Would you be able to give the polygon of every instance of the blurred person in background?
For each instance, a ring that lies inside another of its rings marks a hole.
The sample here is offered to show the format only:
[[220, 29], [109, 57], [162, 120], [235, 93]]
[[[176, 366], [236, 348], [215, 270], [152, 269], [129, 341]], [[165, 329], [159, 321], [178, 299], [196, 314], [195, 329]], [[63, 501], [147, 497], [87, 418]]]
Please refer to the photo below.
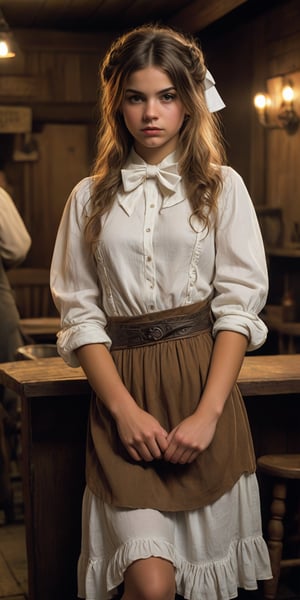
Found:
[[[6, 191], [8, 187], [4, 171], [0, 169], [0, 363], [15, 361], [16, 349], [23, 344], [23, 340], [19, 325], [19, 315], [14, 295], [7, 276], [7, 270], [17, 266], [25, 259], [31, 245], [31, 238], [10, 194]], [[17, 401], [16, 394], [0, 385], [0, 506], [4, 509], [7, 521], [12, 520], [12, 494], [10, 480], [10, 459], [6, 436], [15, 430], [17, 414]]]

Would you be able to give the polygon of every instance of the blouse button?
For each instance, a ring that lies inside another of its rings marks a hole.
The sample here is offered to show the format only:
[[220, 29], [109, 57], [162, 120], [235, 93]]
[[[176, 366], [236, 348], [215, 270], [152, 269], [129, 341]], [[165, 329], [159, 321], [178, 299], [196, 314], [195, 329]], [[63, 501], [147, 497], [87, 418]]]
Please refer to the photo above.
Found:
[[147, 256], [147, 260], [149, 263], [152, 259], [151, 256]]
[[150, 227], [146, 228], [146, 232], [150, 232], [152, 230], [149, 228]]

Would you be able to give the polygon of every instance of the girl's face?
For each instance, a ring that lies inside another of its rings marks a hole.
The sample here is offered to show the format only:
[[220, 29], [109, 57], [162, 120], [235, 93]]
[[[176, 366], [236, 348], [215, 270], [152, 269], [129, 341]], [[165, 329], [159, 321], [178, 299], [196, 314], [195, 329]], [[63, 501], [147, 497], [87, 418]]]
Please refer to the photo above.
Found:
[[147, 162], [151, 164], [156, 164], [160, 162], [170, 153], [176, 149], [180, 130], [186, 113], [183, 105], [172, 82], [166, 73], [157, 67], [149, 67], [136, 71], [128, 78], [125, 90], [125, 96], [121, 108], [126, 127], [134, 139], [134, 146], [137, 153]]

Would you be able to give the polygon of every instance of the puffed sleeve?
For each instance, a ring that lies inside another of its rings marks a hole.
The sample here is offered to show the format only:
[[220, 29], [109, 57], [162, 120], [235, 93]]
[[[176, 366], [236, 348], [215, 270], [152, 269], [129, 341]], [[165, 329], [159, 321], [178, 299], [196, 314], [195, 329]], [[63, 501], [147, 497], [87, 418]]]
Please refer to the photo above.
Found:
[[70, 366], [75, 367], [80, 366], [74, 350], [85, 344], [98, 343], [103, 343], [110, 347], [110, 339], [105, 332], [106, 318], [101, 308], [101, 301], [96, 269], [93, 257], [84, 237], [84, 228], [87, 214], [86, 208], [90, 195], [90, 178], [84, 178], [73, 190], [66, 204], [59, 227], [55, 244], [50, 271], [50, 283], [53, 299], [61, 317], [61, 329], [58, 334], [57, 343], [58, 352], [61, 356]]
[[266, 302], [268, 290], [268, 277], [264, 246], [254, 207], [242, 178], [233, 169], [224, 167], [224, 187], [220, 198], [216, 226], [216, 265], [214, 282], [215, 296], [212, 302], [212, 311], [214, 319], [213, 332], [214, 337], [221, 330], [229, 330], [238, 332], [245, 335], [248, 339], [248, 351], [259, 348], [265, 342], [267, 335], [267, 330], [266, 326], [259, 316]]

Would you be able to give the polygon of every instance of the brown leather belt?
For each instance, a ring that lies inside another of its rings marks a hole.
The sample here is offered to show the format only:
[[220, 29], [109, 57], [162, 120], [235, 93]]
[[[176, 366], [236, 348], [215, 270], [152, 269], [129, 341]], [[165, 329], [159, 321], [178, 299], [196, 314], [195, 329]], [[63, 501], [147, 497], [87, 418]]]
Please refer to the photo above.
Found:
[[106, 331], [112, 341], [112, 350], [122, 349], [143, 346], [159, 342], [189, 337], [202, 331], [211, 329], [211, 322], [210, 303], [198, 312], [184, 315], [172, 316], [157, 320], [151, 320], [150, 315], [148, 323], [144, 321], [139, 323], [137, 319], [133, 317], [134, 322], [130, 323], [130, 319], [122, 322], [119, 318], [109, 320], [107, 326]]

